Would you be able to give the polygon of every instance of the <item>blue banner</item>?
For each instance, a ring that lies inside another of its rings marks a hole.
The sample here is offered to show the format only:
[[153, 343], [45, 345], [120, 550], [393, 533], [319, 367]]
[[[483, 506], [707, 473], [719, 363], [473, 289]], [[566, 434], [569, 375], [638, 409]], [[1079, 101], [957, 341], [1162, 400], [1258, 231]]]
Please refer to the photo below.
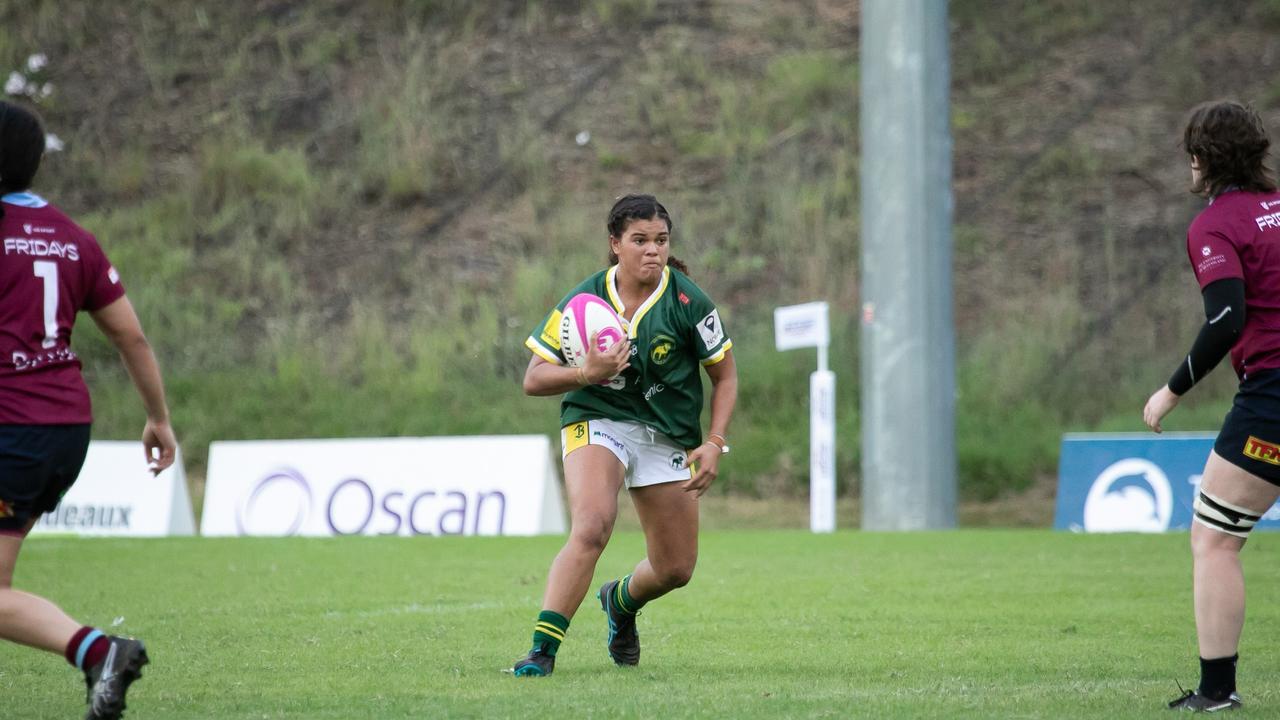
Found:
[[[1066, 434], [1062, 440], [1054, 528], [1079, 532], [1159, 532], [1190, 529], [1193, 506], [1205, 464], [1217, 435], [1196, 433], [1123, 434]], [[1280, 503], [1267, 512], [1257, 526], [1259, 530], [1280, 530]]]

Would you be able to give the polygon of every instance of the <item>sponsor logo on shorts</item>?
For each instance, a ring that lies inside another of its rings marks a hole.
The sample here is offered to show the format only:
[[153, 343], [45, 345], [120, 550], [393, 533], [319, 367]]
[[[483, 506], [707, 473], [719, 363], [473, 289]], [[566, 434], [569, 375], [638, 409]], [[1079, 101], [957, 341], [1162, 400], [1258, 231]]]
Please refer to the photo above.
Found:
[[664, 365], [672, 358], [672, 352], [676, 346], [675, 338], [665, 335], [659, 334], [650, 342], [649, 353], [649, 357], [652, 362], [657, 365]]
[[15, 512], [10, 504], [3, 500], [0, 500], [0, 518], [9, 518], [15, 516]]
[[626, 448], [624, 444], [611, 435], [599, 430], [592, 430], [592, 438], [600, 438], [607, 441], [619, 450], [625, 451]]
[[671, 453], [669, 458], [669, 462], [673, 470], [679, 470], [685, 468], [686, 461], [686, 457], [685, 453], [678, 451]]
[[1280, 465], [1280, 446], [1273, 443], [1262, 440], [1251, 435], [1247, 440], [1243, 452], [1247, 456], [1260, 461], [1275, 465]]

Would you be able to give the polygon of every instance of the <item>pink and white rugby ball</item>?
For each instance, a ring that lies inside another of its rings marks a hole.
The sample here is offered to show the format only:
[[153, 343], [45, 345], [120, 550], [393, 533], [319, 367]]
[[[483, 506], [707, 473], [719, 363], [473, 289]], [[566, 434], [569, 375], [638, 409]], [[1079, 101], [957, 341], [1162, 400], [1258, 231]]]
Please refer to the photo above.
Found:
[[603, 352], [627, 337], [622, 320], [606, 301], [592, 294], [582, 293], [570, 299], [562, 313], [560, 333], [561, 350], [570, 366], [580, 367], [585, 364], [591, 337], [596, 334], [597, 349]]

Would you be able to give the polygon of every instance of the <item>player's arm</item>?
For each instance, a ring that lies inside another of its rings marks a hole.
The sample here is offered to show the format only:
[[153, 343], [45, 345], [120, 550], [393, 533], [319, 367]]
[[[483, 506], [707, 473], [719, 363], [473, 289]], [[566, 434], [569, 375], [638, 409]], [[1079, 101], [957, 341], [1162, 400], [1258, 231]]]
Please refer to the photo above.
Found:
[[523, 391], [531, 396], [550, 396], [562, 394], [615, 377], [629, 366], [631, 343], [627, 340], [616, 343], [604, 352], [599, 351], [593, 334], [584, 367], [573, 367], [549, 362], [536, 353], [532, 356], [523, 381]]
[[1242, 278], [1228, 278], [1213, 282], [1205, 287], [1202, 294], [1206, 319], [1185, 359], [1173, 373], [1168, 383], [1169, 389], [1176, 395], [1183, 395], [1212, 370], [1229, 352], [1239, 337], [1245, 325], [1245, 288]]
[[709, 488], [718, 475], [718, 466], [723, 449], [727, 444], [728, 428], [736, 403], [738, 387], [736, 364], [732, 351], [727, 349], [719, 361], [703, 367], [712, 383], [710, 423], [706, 441], [689, 453], [688, 463], [695, 469], [693, 477], [684, 483], [684, 489], [700, 496]]
[[1214, 368], [1230, 351], [1240, 336], [1245, 324], [1245, 287], [1241, 278], [1226, 278], [1207, 284], [1202, 294], [1206, 318], [1188, 354], [1175, 370], [1166, 385], [1152, 396], [1144, 410], [1144, 421], [1153, 431], [1160, 432], [1159, 422], [1177, 403], [1179, 399]]
[[153, 472], [158, 473], [173, 464], [177, 445], [170, 421], [161, 374], [152, 349], [146, 338], [136, 314], [127, 297], [122, 297], [90, 313], [96, 324], [117, 349], [128, 372], [142, 400], [147, 417], [142, 437], [147, 458]]

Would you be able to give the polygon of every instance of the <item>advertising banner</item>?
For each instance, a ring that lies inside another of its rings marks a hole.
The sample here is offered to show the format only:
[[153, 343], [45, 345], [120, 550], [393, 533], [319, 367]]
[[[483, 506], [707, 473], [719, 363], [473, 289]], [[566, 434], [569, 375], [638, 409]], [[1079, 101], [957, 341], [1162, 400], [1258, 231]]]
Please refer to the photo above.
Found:
[[43, 516], [33, 528], [32, 534], [71, 534], [91, 536], [158, 536], [195, 534], [195, 524], [188, 492], [181, 450], [177, 453], [174, 465], [157, 476], [153, 476], [147, 466], [142, 442], [92, 441], [79, 477], [54, 511]]
[[201, 528], [204, 535], [326, 536], [357, 535], [527, 535], [565, 532], [564, 514], [550, 440], [545, 436], [508, 436], [219, 442], [211, 443]]
[[[1159, 532], [1190, 529], [1192, 509], [1205, 463], [1213, 446], [1215, 435], [1198, 433], [1165, 433], [1161, 435], [1138, 433], [1068, 434], [1063, 437], [1054, 528], [1082, 532]], [[1265, 514], [1254, 530], [1280, 530], [1280, 505], [1276, 505]]]

